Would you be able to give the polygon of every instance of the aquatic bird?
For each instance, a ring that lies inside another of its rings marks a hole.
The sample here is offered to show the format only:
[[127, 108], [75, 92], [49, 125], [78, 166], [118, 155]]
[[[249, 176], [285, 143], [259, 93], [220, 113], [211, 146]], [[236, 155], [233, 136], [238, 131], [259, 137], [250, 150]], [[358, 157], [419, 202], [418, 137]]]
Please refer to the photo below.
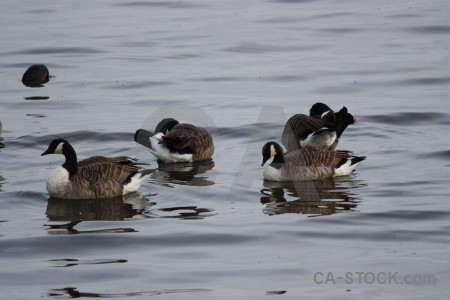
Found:
[[23, 84], [30, 87], [38, 87], [45, 83], [49, 81], [49, 72], [48, 68], [44, 65], [40, 64], [30, 66], [23, 75], [22, 80]]
[[263, 161], [262, 166], [272, 157], [274, 157], [272, 162], [266, 168], [263, 173], [264, 179], [271, 181], [295, 181], [319, 179], [347, 175], [354, 169], [359, 162], [367, 158], [363, 156], [354, 156], [350, 151], [334, 150], [322, 150], [314, 146], [307, 146], [284, 154], [282, 147], [277, 143], [272, 141], [265, 144], [262, 149]]
[[134, 136], [135, 141], [146, 147], [160, 161], [165, 163], [190, 162], [211, 159], [214, 152], [214, 147], [213, 140], [210, 133], [206, 129], [192, 125], [193, 124], [180, 123], [176, 120], [172, 118], [166, 118], [159, 122], [155, 129], [155, 135], [144, 129], [138, 129]]
[[112, 198], [121, 196], [136, 191], [154, 170], [140, 170], [137, 166], [133, 165], [133, 160], [125, 156], [119, 157], [112, 157], [94, 156], [78, 162], [76, 153], [74, 149], [68, 141], [64, 139], [56, 139], [51, 141], [46, 151], [41, 154], [41, 156], [49, 154], [61, 154], [65, 156], [65, 163], [54, 170], [47, 178], [47, 191], [51, 197], [66, 199], [89, 199]]
[[300, 148], [305, 145], [313, 145], [321, 149], [334, 150], [336, 147], [343, 132], [348, 126], [355, 123], [354, 117], [350, 114], [345, 106], [340, 111], [336, 113], [325, 104], [318, 102], [311, 107], [309, 116], [304, 114], [297, 114], [288, 119], [282, 134], [282, 143], [289, 152]]

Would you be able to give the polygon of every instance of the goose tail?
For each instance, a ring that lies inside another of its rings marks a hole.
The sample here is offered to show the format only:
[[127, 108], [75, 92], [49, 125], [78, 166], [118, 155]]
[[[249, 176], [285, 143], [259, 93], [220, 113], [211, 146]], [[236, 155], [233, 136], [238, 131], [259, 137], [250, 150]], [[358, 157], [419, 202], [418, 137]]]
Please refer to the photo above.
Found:
[[364, 156], [353, 156], [346, 158], [342, 159], [336, 167], [335, 170], [335, 175], [333, 176], [342, 176], [350, 174], [355, 168], [359, 163], [366, 159], [366, 157]]
[[147, 148], [151, 149], [152, 147], [150, 140], [150, 139], [153, 135], [153, 133], [144, 129], [139, 129], [135, 132], [134, 137], [134, 141], [143, 146]]
[[346, 128], [350, 125], [355, 123], [355, 118], [349, 113], [348, 112], [347, 108], [344, 106], [340, 111], [335, 114], [335, 129], [338, 140]]
[[150, 177], [151, 175], [156, 169], [148, 169], [135, 173], [134, 175], [130, 176], [123, 188], [123, 195], [133, 192], [137, 191], [138, 189], [146, 179]]
[[147, 169], [143, 170], [137, 174], [140, 174], [140, 178], [147, 178], [158, 169]]

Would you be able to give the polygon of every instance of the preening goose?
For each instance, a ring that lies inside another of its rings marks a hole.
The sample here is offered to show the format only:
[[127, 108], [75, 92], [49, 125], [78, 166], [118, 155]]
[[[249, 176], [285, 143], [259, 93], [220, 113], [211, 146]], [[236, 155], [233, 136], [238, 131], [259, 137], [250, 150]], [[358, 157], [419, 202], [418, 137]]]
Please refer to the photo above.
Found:
[[262, 151], [263, 159], [262, 166], [272, 157], [274, 157], [273, 161], [266, 168], [263, 173], [264, 179], [271, 181], [295, 181], [319, 179], [347, 175], [354, 169], [359, 162], [363, 161], [367, 157], [359, 156], [355, 156], [349, 151], [322, 150], [314, 146], [308, 146], [283, 154], [283, 150], [279, 144], [275, 142], [268, 142], [263, 146]]
[[315, 103], [310, 110], [310, 115], [298, 114], [294, 115], [287, 121], [282, 134], [282, 144], [286, 147], [287, 151], [292, 151], [300, 148], [305, 145], [312, 145], [322, 149], [334, 150], [335, 149], [344, 130], [351, 124], [355, 124], [355, 119], [348, 111], [346, 107], [343, 107], [340, 111], [336, 113], [325, 104], [321, 103]]
[[133, 162], [127, 157], [105, 157], [99, 156], [93, 157], [77, 162], [77, 156], [74, 149], [67, 140], [61, 139], [55, 139], [50, 143], [48, 149], [40, 155], [43, 156], [49, 154], [61, 154], [65, 156], [65, 163], [54, 170], [47, 179], [47, 191], [51, 197], [66, 199], [89, 199], [112, 198], [121, 196], [136, 191], [140, 186], [144, 180], [148, 178], [153, 170], [141, 170], [137, 167], [129, 163]]
[[161, 161], [165, 163], [188, 162], [198, 161], [210, 159], [214, 152], [214, 146], [212, 138], [210, 134], [206, 129], [189, 124], [181, 123], [171, 117], [160, 121], [156, 127], [154, 134], [144, 129], [137, 130], [134, 137], [135, 141], [148, 148], [149, 151]]

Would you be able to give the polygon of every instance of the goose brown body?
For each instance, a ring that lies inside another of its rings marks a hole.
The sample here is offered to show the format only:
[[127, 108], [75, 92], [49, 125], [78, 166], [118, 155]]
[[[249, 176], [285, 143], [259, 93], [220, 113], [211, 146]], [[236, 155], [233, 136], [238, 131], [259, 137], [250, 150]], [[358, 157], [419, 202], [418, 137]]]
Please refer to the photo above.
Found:
[[341, 161], [352, 156], [350, 151], [322, 150], [314, 146], [306, 146], [300, 149], [284, 154], [285, 163], [280, 170], [280, 175], [283, 180], [294, 180], [317, 179], [333, 177], [335, 176], [335, 170]]
[[210, 159], [214, 152], [214, 144], [210, 133], [206, 129], [189, 124], [181, 123], [174, 126], [163, 139], [169, 149], [170, 150], [177, 151], [181, 153], [192, 153], [192, 160], [195, 161]]
[[51, 196], [64, 199], [89, 199], [112, 198], [118, 197], [123, 195], [124, 185], [129, 182], [131, 177], [139, 172], [139, 168], [132, 166], [119, 164], [108, 162], [96, 162], [84, 166], [78, 167], [75, 173], [71, 176], [69, 178], [63, 189], [52, 189], [51, 187], [47, 187]]
[[153, 155], [157, 157], [159, 162], [167, 163], [190, 162], [206, 160], [211, 159], [214, 152], [214, 144], [211, 134], [204, 128], [185, 123], [180, 123], [176, 120], [172, 118], [167, 118], [160, 121], [156, 127], [154, 133], [143, 129], [138, 129], [134, 136], [134, 140], [138, 143], [146, 147]]
[[314, 146], [307, 146], [284, 154], [280, 145], [274, 142], [268, 142], [263, 148], [263, 165], [270, 157], [274, 157], [273, 161], [264, 171], [264, 179], [274, 181], [290, 181], [311, 180], [320, 179], [349, 174], [359, 162], [365, 159], [365, 157], [359, 157], [355, 156], [349, 151], [322, 150]]

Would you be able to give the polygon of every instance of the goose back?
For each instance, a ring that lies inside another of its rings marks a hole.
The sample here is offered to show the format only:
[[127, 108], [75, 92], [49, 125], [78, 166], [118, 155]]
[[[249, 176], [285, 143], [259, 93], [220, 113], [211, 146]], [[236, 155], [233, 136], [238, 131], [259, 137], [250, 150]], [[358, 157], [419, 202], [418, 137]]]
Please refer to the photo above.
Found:
[[126, 156], [109, 157], [101, 156], [93, 156], [79, 161], [77, 165], [79, 167], [87, 166], [87, 165], [95, 163], [99, 163], [106, 162], [110, 163], [128, 165], [132, 165], [136, 163], [137, 159]]
[[284, 127], [281, 140], [287, 151], [292, 151], [301, 148], [300, 140], [305, 140], [309, 135], [325, 126], [325, 122], [317, 118], [302, 114], [296, 114], [289, 118]]
[[336, 113], [323, 103], [315, 103], [310, 110], [310, 115], [297, 114], [288, 119], [282, 134], [282, 143], [289, 152], [300, 148], [304, 145], [313, 145], [322, 149], [333, 150], [335, 149], [344, 130], [350, 125], [355, 123], [355, 118], [350, 114], [345, 106], [338, 112]]

